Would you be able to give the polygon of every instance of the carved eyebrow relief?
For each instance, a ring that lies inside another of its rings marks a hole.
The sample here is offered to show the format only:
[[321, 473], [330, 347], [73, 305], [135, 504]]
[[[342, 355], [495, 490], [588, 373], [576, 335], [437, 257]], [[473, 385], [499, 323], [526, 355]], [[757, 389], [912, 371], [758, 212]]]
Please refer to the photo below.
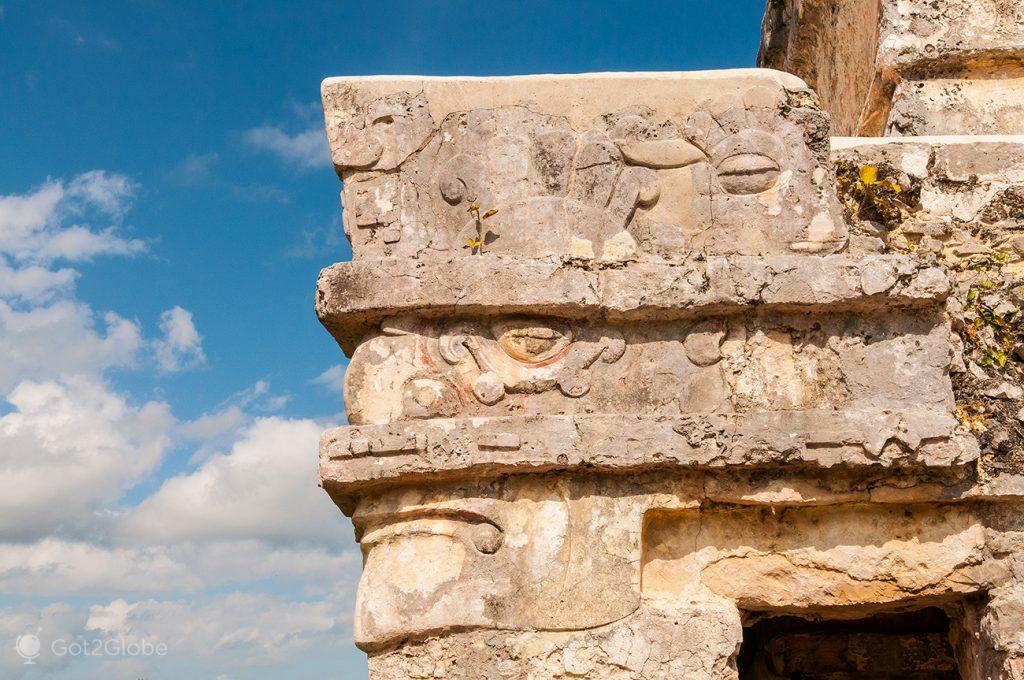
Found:
[[707, 156], [695, 145], [684, 139], [660, 139], [643, 141], [623, 140], [616, 140], [617, 145], [626, 161], [631, 164], [656, 169], [666, 169], [679, 168], [707, 160]]
[[471, 545], [479, 552], [486, 555], [494, 554], [502, 545], [504, 538], [503, 530], [492, 520], [482, 515], [462, 510], [446, 512], [441, 510], [424, 510], [400, 513], [373, 518], [362, 533], [360, 542], [364, 550], [368, 550], [377, 545], [415, 536], [441, 536], [464, 541]]

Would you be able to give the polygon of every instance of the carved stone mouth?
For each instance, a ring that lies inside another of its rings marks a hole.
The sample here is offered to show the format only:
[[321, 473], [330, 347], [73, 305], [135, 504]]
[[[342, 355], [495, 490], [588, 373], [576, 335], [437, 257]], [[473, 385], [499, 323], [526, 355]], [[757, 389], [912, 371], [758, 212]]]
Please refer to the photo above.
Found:
[[503, 321], [494, 325], [493, 334], [502, 350], [510, 357], [519, 362], [531, 365], [549, 362], [560, 357], [573, 341], [572, 331], [568, 324], [546, 320], [542, 323], [531, 319], [519, 318]]

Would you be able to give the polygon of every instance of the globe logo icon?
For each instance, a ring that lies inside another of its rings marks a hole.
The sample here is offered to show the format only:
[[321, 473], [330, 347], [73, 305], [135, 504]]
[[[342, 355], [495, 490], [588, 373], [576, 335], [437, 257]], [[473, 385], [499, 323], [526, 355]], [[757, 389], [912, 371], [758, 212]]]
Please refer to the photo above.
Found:
[[39, 638], [36, 634], [29, 633], [22, 635], [17, 638], [15, 647], [17, 652], [22, 658], [26, 659], [24, 665], [35, 665], [34, 659], [40, 655], [41, 645]]

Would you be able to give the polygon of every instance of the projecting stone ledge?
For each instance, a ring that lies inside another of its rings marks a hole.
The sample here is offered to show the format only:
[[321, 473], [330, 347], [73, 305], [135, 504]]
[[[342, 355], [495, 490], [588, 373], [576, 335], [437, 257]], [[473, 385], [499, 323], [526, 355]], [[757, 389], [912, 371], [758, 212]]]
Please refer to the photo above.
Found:
[[533, 473], [580, 468], [613, 472], [667, 467], [704, 468], [790, 464], [804, 464], [826, 468], [838, 466], [878, 466], [908, 468], [948, 468], [976, 461], [979, 452], [974, 438], [959, 432], [956, 420], [949, 414], [925, 411], [815, 410], [669, 416], [613, 415], [541, 416], [450, 419], [399, 422], [386, 425], [346, 426], [327, 431], [321, 439], [320, 480], [332, 493], [349, 494], [384, 482], [435, 481], [448, 477]]
[[338, 263], [321, 271], [317, 286], [316, 311], [321, 321], [350, 356], [360, 338], [386, 318], [410, 314], [426, 319], [461, 314], [538, 314], [623, 322], [695, 318], [766, 306], [782, 311], [860, 311], [889, 306], [919, 307], [943, 303], [949, 291], [949, 279], [942, 269], [905, 255], [831, 256], [713, 257], [681, 264], [634, 262], [611, 268], [595, 268], [573, 260], [516, 258], [488, 255], [438, 262], [386, 259]]

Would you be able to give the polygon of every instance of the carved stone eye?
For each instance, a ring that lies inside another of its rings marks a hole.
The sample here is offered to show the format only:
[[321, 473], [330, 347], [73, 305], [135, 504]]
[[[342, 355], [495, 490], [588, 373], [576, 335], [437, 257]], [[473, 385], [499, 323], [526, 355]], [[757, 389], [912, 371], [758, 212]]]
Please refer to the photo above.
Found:
[[726, 158], [720, 162], [717, 169], [720, 183], [728, 193], [742, 195], [756, 194], [769, 190], [777, 183], [780, 172], [778, 163], [768, 156], [757, 153], [741, 153]]
[[452, 205], [456, 205], [464, 199], [465, 187], [463, 182], [457, 178], [447, 178], [442, 180], [439, 187], [443, 198], [448, 203]]
[[472, 538], [474, 545], [478, 551], [484, 554], [494, 554], [501, 547], [503, 540], [503, 534], [498, 528], [491, 524], [481, 523], [476, 526], [472, 531]]
[[571, 332], [560, 324], [542, 324], [526, 321], [506, 322], [495, 329], [499, 345], [506, 354], [515, 360], [526, 363], [536, 363], [554, 357], [567, 347], [571, 339]]

